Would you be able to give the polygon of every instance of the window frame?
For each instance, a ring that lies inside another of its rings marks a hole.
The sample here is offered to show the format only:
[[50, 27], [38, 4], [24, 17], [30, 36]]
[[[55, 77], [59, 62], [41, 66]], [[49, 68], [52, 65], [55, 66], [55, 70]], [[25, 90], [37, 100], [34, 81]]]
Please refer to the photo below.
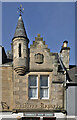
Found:
[[[28, 98], [31, 99], [38, 99], [38, 75], [29, 75], [28, 80]], [[31, 76], [36, 76], [37, 84], [37, 86], [29, 86], [29, 77]], [[37, 90], [37, 97], [30, 97], [29, 93], [30, 91], [29, 92], [30, 88], [33, 89], [31, 88], [36, 88]]]
[[[40, 94], [41, 94], [41, 87], [42, 89], [47, 88], [48, 88], [48, 97], [41, 97], [41, 95], [40, 96], [40, 99], [49, 99], [49, 75], [44, 75], [40, 75], [40, 79], [41, 77], [42, 76], [48, 76], [48, 86], [41, 86], [40, 84]], [[41, 79], [39, 80], [41, 81]]]

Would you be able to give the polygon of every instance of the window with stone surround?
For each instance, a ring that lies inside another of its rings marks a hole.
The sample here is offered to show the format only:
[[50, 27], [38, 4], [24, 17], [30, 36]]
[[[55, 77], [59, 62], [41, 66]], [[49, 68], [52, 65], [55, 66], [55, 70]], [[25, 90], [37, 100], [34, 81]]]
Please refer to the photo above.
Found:
[[29, 78], [29, 98], [32, 99], [37, 99], [38, 97], [38, 77], [34, 75], [30, 75]]
[[[40, 75], [39, 80], [37, 75], [30, 75], [28, 81], [28, 87], [29, 85], [28, 89], [29, 87], [28, 91], [29, 95], [28, 93], [29, 97], [29, 99], [38, 99], [38, 97], [41, 99], [49, 99], [49, 76], [47, 75]], [[40, 94], [38, 94], [39, 91]], [[41, 86], [38, 86], [39, 85]]]

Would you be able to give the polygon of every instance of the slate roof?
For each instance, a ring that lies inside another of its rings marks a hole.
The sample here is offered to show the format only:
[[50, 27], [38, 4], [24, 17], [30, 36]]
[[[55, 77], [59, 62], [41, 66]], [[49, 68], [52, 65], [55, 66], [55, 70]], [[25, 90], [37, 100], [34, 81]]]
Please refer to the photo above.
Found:
[[69, 68], [68, 73], [71, 80], [70, 84], [71, 83], [77, 83], [77, 66], [75, 65], [70, 65]]
[[16, 31], [15, 32], [14, 37], [26, 37], [27, 38], [26, 30], [25, 29], [23, 21], [21, 16], [19, 16], [18, 22], [16, 27]]
[[61, 72], [65, 70], [66, 72], [66, 79], [70, 82], [67, 84], [70, 84], [77, 85], [77, 66], [75, 65], [69, 65], [69, 70], [66, 69], [60, 57], [58, 55], [54, 58], [59, 59], [57, 61], [61, 64], [59, 65], [58, 66], [58, 72], [60, 72], [61, 70]]

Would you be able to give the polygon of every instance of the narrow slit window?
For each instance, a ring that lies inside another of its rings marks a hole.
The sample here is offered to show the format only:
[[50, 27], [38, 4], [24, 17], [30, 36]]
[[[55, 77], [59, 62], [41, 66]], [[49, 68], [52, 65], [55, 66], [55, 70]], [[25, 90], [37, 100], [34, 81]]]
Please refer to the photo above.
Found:
[[19, 44], [19, 57], [21, 57], [21, 44]]

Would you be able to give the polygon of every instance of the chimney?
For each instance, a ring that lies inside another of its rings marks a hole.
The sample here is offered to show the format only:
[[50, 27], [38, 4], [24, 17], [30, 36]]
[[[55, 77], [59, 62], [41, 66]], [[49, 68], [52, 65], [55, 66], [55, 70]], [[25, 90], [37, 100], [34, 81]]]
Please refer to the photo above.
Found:
[[68, 46], [68, 41], [66, 39], [63, 43], [63, 45], [61, 49], [60, 53], [63, 59], [62, 60], [64, 65], [68, 70], [69, 68], [69, 56], [70, 48]]

